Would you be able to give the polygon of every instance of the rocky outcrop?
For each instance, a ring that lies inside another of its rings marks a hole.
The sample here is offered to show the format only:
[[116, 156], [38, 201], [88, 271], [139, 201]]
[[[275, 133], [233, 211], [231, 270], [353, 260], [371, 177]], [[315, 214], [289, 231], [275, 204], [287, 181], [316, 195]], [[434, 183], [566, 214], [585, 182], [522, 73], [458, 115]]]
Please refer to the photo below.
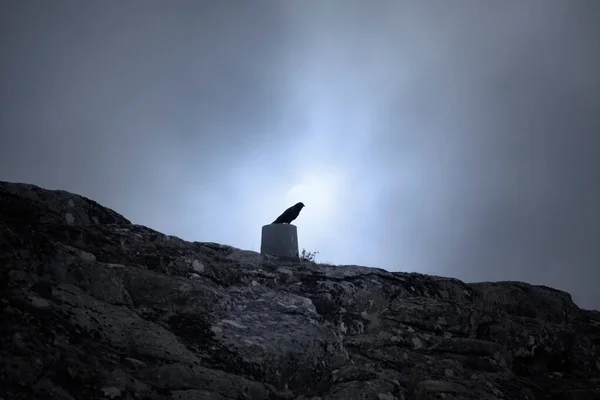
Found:
[[0, 183], [0, 396], [3, 400], [22, 399], [329, 399], [506, 399], [600, 399], [600, 312], [578, 309], [567, 292], [516, 282], [466, 284], [455, 279], [354, 266], [330, 266], [274, 258], [213, 243], [188, 242], [130, 222], [119, 214], [83, 197], [62, 191], [44, 190], [31, 185]]

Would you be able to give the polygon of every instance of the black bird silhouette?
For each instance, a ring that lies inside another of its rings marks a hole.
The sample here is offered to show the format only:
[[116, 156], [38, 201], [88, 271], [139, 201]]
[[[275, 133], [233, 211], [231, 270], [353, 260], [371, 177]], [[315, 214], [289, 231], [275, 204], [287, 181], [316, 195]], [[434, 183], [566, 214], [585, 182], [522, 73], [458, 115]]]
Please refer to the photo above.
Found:
[[290, 223], [297, 218], [301, 210], [301, 209], [306, 206], [301, 202], [300, 202], [290, 207], [281, 214], [272, 224], [285, 223], [289, 224]]

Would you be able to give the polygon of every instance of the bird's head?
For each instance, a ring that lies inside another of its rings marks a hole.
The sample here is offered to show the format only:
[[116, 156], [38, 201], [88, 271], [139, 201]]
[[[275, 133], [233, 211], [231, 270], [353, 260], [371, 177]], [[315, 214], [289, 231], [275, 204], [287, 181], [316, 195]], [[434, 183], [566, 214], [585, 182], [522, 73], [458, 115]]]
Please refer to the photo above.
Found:
[[301, 209], [306, 206], [301, 202], [298, 202], [295, 206], [296, 208]]

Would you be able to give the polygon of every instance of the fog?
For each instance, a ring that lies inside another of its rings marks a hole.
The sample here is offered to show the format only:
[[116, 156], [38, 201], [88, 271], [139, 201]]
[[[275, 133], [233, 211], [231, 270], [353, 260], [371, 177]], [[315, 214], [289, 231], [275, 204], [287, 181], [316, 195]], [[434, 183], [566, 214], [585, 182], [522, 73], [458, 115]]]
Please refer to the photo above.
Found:
[[455, 277], [465, 281], [514, 280], [547, 285], [570, 292], [579, 306], [600, 309], [600, 208], [600, 72], [600, 3], [544, 0], [490, 2], [468, 1], [235, 1], [63, 1], [44, 2], [5, 0], [0, 5], [0, 180], [32, 183], [50, 189], [64, 189], [92, 198], [137, 223], [192, 241], [211, 241], [259, 252], [261, 226], [270, 223], [285, 209], [300, 200], [306, 205], [297, 220], [300, 248], [318, 252], [317, 262], [353, 264]]

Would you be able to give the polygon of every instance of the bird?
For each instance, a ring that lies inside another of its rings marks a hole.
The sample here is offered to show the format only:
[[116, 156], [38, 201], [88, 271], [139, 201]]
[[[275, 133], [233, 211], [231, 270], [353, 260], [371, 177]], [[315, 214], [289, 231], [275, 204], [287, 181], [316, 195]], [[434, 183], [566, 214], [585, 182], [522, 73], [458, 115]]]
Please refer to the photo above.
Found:
[[276, 224], [285, 223], [289, 224], [298, 217], [301, 210], [305, 206], [302, 202], [298, 202], [298, 203], [290, 207], [283, 212], [272, 224]]

